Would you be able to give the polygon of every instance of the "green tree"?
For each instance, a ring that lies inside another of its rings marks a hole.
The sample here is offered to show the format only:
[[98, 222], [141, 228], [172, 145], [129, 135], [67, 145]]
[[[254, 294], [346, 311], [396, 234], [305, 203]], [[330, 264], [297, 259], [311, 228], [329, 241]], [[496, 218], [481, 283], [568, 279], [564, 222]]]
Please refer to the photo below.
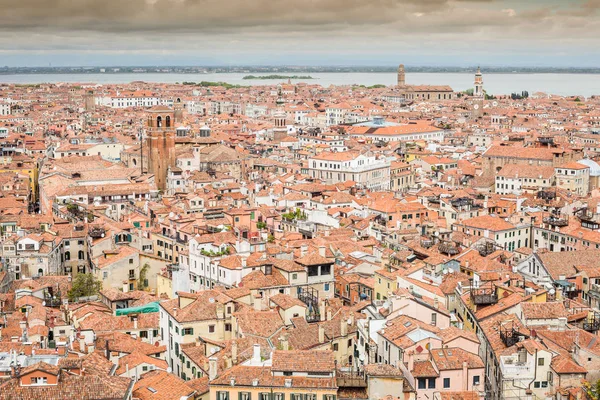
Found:
[[583, 387], [589, 399], [594, 400], [599, 400], [600, 388], [600, 379], [593, 384], [587, 381], [583, 381]]
[[143, 290], [148, 287], [147, 282], [147, 275], [149, 268], [150, 270], [150, 266], [147, 262], [142, 267], [140, 271], [138, 283], [138, 289]]
[[102, 282], [96, 278], [93, 274], [89, 273], [88, 274], [78, 273], [72, 283], [72, 287], [70, 291], [69, 289], [68, 296], [70, 301], [74, 301], [78, 298], [82, 297], [86, 297], [96, 295], [102, 288]]

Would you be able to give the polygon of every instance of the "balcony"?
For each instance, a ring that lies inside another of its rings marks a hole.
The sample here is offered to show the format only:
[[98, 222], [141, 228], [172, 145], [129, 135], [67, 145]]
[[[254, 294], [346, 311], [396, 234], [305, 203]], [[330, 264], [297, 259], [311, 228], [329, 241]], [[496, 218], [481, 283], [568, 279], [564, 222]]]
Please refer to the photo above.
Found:
[[515, 329], [511, 321], [510, 324], [506, 326], [500, 326], [500, 337], [506, 347], [511, 347], [522, 340], [527, 336]]
[[543, 222], [546, 224], [556, 227], [561, 227], [568, 226], [568, 218], [561, 216], [551, 215], [543, 218]]
[[498, 302], [498, 296], [494, 286], [487, 288], [472, 288], [470, 292], [470, 296], [474, 304], [479, 306], [488, 305], [494, 304]]
[[320, 320], [319, 299], [318, 295], [318, 291], [311, 287], [303, 287], [298, 294], [298, 299], [306, 304], [308, 307], [306, 318], [306, 322], [315, 322]]
[[440, 252], [450, 256], [454, 256], [460, 252], [459, 248], [454, 243], [448, 242], [443, 242], [438, 245], [438, 249]]
[[[599, 330], [600, 330], [600, 313], [596, 312], [592, 312], [594, 313], [589, 314], [586, 320], [583, 322], [582, 327], [584, 330], [589, 332], [594, 333]], [[599, 285], [595, 285], [593, 286], [597, 286]]]
[[519, 356], [502, 356], [501, 359], [501, 367], [502, 373], [504, 377], [517, 377], [520, 379], [532, 378], [535, 374], [534, 368], [529, 364], [519, 361]]
[[97, 238], [102, 238], [104, 237], [106, 232], [104, 228], [103, 227], [93, 226], [95, 227], [91, 227], [88, 232], [89, 236], [96, 239]]

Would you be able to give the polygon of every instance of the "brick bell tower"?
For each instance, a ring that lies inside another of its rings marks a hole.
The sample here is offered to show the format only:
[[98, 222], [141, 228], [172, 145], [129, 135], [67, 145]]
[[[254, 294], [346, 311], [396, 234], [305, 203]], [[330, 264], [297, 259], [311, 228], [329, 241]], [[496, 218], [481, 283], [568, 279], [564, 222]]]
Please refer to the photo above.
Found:
[[158, 189], [165, 192], [167, 184], [167, 176], [169, 168], [175, 166], [176, 157], [175, 154], [175, 124], [181, 122], [176, 119], [177, 117], [181, 118], [180, 114], [165, 106], [156, 106], [149, 110], [147, 124], [147, 135], [146, 142], [148, 154], [148, 173], [154, 174], [156, 184]]

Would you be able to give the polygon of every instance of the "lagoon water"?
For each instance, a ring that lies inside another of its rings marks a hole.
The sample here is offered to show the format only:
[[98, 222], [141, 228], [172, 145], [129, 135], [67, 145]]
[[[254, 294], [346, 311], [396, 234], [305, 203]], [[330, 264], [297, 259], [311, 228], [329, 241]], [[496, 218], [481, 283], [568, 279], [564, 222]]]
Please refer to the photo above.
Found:
[[[240, 85], [276, 85], [280, 80], [243, 80], [247, 73], [215, 73], [199, 74], [157, 73], [95, 73], [93, 74], [38, 74], [0, 75], [0, 83], [16, 83], [20, 84], [74, 82], [106, 84], [138, 81], [171, 83], [180, 82], [220, 81]], [[551, 94], [587, 96], [600, 95], [600, 74], [541, 73], [537, 74], [511, 73], [487, 73], [484, 72], [484, 87], [489, 94], [499, 95], [527, 90], [531, 94], [539, 91]], [[325, 87], [331, 85], [350, 85], [354, 84], [370, 86], [376, 84], [395, 85], [396, 73], [334, 73], [319, 73], [301, 74], [311, 76], [316, 79], [303, 81], [312, 84], [318, 84]], [[406, 74], [407, 84], [449, 85], [457, 92], [473, 87], [473, 74], [463, 73], [410, 73]], [[269, 75], [269, 73], [253, 73], [253, 75]], [[284, 75], [292, 75], [301, 73], [280, 73]]]

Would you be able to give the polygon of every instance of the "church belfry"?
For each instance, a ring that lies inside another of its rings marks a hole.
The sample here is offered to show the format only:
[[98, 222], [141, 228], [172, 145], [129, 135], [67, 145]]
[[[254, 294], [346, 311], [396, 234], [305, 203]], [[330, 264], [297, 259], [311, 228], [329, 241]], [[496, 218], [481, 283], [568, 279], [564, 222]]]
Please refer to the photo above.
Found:
[[483, 84], [483, 80], [481, 71], [479, 67], [478, 67], [475, 75], [474, 86], [474, 94], [473, 92], [474, 97], [482, 98], [484, 97]]
[[405, 80], [405, 69], [403, 64], [400, 64], [398, 68], [397, 79], [397, 85], [400, 86], [404, 86], [406, 85]]
[[476, 118], [480, 117], [483, 113], [483, 109], [485, 97], [485, 94], [483, 88], [483, 80], [481, 71], [479, 67], [478, 67], [475, 75], [473, 95], [472, 104], [472, 116]]
[[164, 192], [167, 186], [167, 177], [169, 168], [174, 167], [176, 159], [175, 154], [175, 124], [181, 122], [177, 117], [181, 118], [178, 114], [169, 108], [164, 106], [157, 106], [148, 111], [146, 145], [148, 153], [148, 172], [154, 175], [156, 184], [158, 189]]

